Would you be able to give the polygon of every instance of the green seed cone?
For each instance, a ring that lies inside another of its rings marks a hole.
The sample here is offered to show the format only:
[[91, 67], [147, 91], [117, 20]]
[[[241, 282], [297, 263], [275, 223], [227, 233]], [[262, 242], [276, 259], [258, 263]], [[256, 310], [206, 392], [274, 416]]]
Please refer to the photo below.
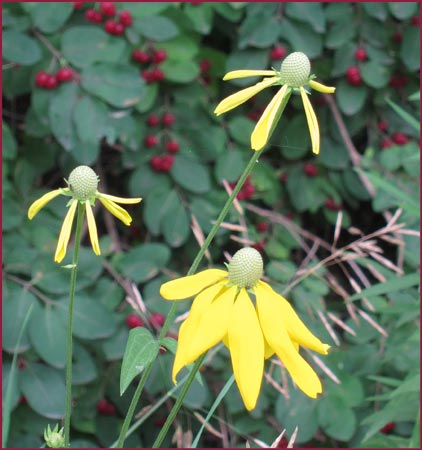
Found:
[[282, 81], [292, 87], [300, 87], [307, 83], [309, 79], [311, 69], [310, 62], [308, 58], [304, 53], [300, 52], [295, 52], [288, 55], [283, 61], [281, 65], [280, 73]]
[[97, 190], [99, 180], [97, 175], [90, 167], [82, 165], [77, 167], [70, 173], [68, 182], [70, 190], [71, 190], [75, 198], [78, 200], [84, 201], [93, 196], [94, 196]]
[[242, 288], [253, 288], [263, 275], [263, 261], [259, 252], [253, 248], [247, 247], [236, 252], [232, 258], [228, 267], [229, 278], [232, 283]]

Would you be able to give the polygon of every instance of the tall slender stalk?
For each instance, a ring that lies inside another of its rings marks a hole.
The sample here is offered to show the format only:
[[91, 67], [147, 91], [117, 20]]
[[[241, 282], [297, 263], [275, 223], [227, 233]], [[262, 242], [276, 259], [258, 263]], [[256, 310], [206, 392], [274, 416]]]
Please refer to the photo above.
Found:
[[65, 448], [69, 447], [70, 441], [70, 420], [72, 405], [72, 366], [73, 344], [72, 338], [73, 322], [73, 313], [77, 271], [79, 251], [81, 238], [83, 220], [84, 216], [84, 206], [78, 201], [76, 229], [75, 237], [74, 250], [72, 262], [70, 286], [67, 331], [66, 368], [66, 393], [65, 416], [64, 430], [65, 444]]

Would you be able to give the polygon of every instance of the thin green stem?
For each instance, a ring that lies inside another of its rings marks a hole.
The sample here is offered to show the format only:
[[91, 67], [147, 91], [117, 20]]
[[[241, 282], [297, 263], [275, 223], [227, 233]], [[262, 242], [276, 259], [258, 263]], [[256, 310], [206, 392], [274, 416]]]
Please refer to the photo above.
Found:
[[[187, 275], [193, 274], [198, 267], [200, 262], [231, 207], [235, 198], [253, 169], [264, 149], [254, 152], [250, 160], [232, 192], [226, 202], [210, 232], [187, 273]], [[204, 355], [197, 360], [191, 371], [188, 379], [181, 391], [169, 415], [154, 444], [154, 447], [160, 445], [176, 415], [197, 372], [205, 357]], [[128, 428], [133, 416], [136, 405], [138, 401], [147, 378], [151, 370], [152, 364], [146, 368], [143, 374], [133, 397], [122, 427], [116, 448], [122, 448], [125, 440]], [[173, 319], [176, 312], [176, 304], [173, 302], [159, 336], [159, 341], [164, 337]]]
[[73, 344], [72, 338], [73, 322], [73, 313], [76, 282], [78, 259], [84, 214], [84, 206], [78, 202], [77, 213], [76, 231], [72, 264], [71, 273], [68, 314], [67, 337], [67, 342], [66, 385], [65, 419], [64, 427], [65, 447], [66, 448], [70, 446], [70, 420], [72, 405], [72, 366]]

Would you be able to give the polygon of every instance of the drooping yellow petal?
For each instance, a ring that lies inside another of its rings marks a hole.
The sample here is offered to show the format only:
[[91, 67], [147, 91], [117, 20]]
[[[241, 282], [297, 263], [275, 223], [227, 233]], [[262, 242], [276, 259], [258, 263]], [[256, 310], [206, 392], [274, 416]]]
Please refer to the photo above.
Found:
[[242, 104], [261, 91], [270, 86], [277, 83], [279, 80], [275, 77], [264, 79], [264, 80], [254, 85], [239, 91], [227, 97], [220, 102], [215, 109], [214, 112], [217, 116], [230, 110]]
[[195, 361], [198, 357], [221, 341], [223, 337], [227, 334], [229, 319], [230, 319], [237, 288], [236, 285], [223, 290], [203, 312], [194, 338], [187, 349], [186, 354], [186, 360], [190, 362]]
[[276, 72], [273, 70], [234, 70], [236, 71], [231, 71], [225, 74], [223, 78], [225, 81], [233, 79], [243, 78], [257, 76], [276, 76]]
[[264, 362], [264, 340], [255, 309], [250, 298], [245, 289], [241, 290], [235, 301], [232, 311], [228, 328], [228, 340], [234, 376], [242, 398], [247, 409], [251, 410], [255, 408], [261, 387], [263, 374]]
[[101, 193], [97, 191], [96, 196], [97, 194], [97, 198], [104, 198], [112, 201], [117, 203], [126, 204], [134, 204], [138, 203], [142, 201], [142, 198], [123, 198], [107, 194]]
[[89, 234], [92, 247], [94, 252], [97, 256], [101, 254], [98, 240], [97, 229], [95, 220], [89, 200], [85, 202], [86, 207], [86, 211], [88, 227]]
[[69, 240], [71, 232], [74, 217], [76, 209], [78, 205], [78, 200], [74, 199], [71, 204], [63, 222], [59, 236], [55, 254], [54, 261], [58, 263], [62, 261], [66, 254], [67, 247]]
[[228, 275], [227, 271], [219, 269], [207, 269], [192, 275], [169, 281], [161, 285], [160, 290], [160, 295], [167, 300], [179, 300], [188, 298], [194, 296], [203, 289], [227, 277]]
[[279, 111], [280, 107], [289, 87], [285, 83], [273, 98], [267, 106], [256, 125], [251, 136], [251, 146], [253, 150], [260, 150], [265, 146], [276, 123], [276, 119], [278, 120], [281, 112]]
[[31, 204], [28, 210], [28, 217], [30, 220], [49, 202], [56, 197], [62, 193], [62, 189], [58, 189], [54, 190], [47, 193], [35, 201]]
[[319, 154], [320, 146], [320, 140], [319, 127], [317, 119], [315, 113], [308, 97], [308, 95], [303, 87], [301, 87], [300, 91], [303, 103], [308, 124], [309, 129], [312, 143], [312, 150], [314, 154]]
[[178, 339], [178, 344], [172, 371], [172, 379], [175, 384], [176, 382], [176, 376], [182, 368], [192, 362], [187, 359], [188, 351], [191, 344], [196, 338], [196, 334], [203, 312], [207, 309], [223, 287], [221, 284], [217, 284], [206, 289], [199, 294], [197, 296], [193, 302], [188, 318], [183, 322], [179, 330]]
[[266, 283], [260, 280], [258, 284], [266, 298], [266, 301], [271, 302], [277, 308], [284, 323], [284, 326], [293, 342], [322, 354], [327, 354], [330, 346], [321, 342], [306, 326], [296, 313], [291, 305], [284, 297], [277, 293]]
[[309, 364], [300, 355], [293, 344], [285, 328], [282, 318], [283, 310], [279, 306], [267, 298], [267, 291], [262, 288], [262, 285], [258, 284], [255, 288], [257, 309], [259, 321], [265, 338], [283, 363], [297, 386], [307, 395], [312, 398], [316, 398], [317, 394], [322, 393], [322, 388], [321, 383], [317, 375]]
[[317, 91], [322, 93], [331, 94], [335, 92], [336, 88], [327, 86], [313, 80], [310, 80], [309, 83], [308, 83], [311, 88]]
[[117, 218], [122, 221], [125, 225], [129, 226], [132, 222], [132, 218], [127, 211], [122, 208], [111, 200], [105, 197], [101, 196], [98, 197], [98, 198], [102, 204], [106, 207], [107, 210]]

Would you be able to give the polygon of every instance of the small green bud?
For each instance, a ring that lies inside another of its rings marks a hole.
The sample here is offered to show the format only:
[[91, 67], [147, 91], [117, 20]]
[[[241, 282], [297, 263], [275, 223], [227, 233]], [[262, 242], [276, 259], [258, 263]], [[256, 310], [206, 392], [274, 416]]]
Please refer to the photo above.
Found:
[[263, 275], [263, 261], [259, 252], [253, 248], [247, 247], [236, 252], [229, 263], [228, 268], [229, 279], [233, 284], [243, 288], [253, 288]]
[[90, 167], [82, 165], [77, 167], [70, 173], [68, 182], [69, 188], [73, 195], [77, 200], [84, 201], [95, 195], [96, 193], [99, 181], [98, 177], [94, 171]]
[[64, 427], [59, 430], [58, 429], [58, 425], [57, 423], [53, 430], [51, 430], [50, 425], [48, 425], [46, 430], [44, 430], [44, 439], [47, 446], [51, 448], [62, 448], [65, 446], [64, 431]]
[[304, 53], [300, 52], [295, 52], [288, 55], [283, 61], [281, 65], [280, 73], [281, 79], [284, 83], [292, 87], [298, 88], [308, 83], [310, 75], [311, 67], [310, 62], [308, 58]]

